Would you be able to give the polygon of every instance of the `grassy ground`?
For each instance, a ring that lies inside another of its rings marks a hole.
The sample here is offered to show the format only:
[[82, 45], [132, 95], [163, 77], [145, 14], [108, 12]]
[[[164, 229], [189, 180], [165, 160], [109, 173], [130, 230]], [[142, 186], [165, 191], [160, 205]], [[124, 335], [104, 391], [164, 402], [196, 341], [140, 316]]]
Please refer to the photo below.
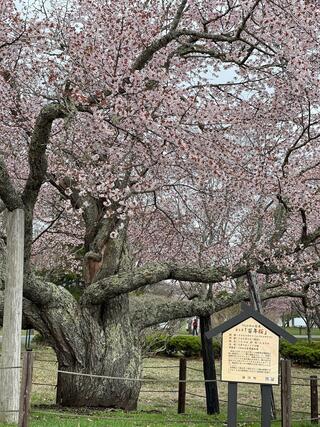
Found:
[[[32, 398], [32, 414], [30, 427], [38, 427], [47, 425], [54, 427], [64, 427], [111, 426], [115, 427], [146, 426], [195, 426], [199, 427], [206, 426], [225, 425], [226, 413], [227, 387], [225, 383], [218, 383], [221, 406], [221, 416], [215, 417], [206, 415], [203, 383], [189, 382], [187, 387], [186, 415], [177, 415], [178, 363], [178, 358], [148, 358], [144, 360], [144, 377], [160, 380], [159, 382], [143, 384], [137, 413], [126, 413], [122, 411], [104, 411], [99, 413], [90, 411], [76, 413], [68, 411], [61, 411], [55, 406], [56, 360], [53, 352], [47, 348], [35, 349], [35, 359]], [[310, 413], [309, 398], [310, 391], [307, 378], [311, 375], [319, 374], [319, 370], [306, 369], [294, 367], [292, 373], [293, 419], [308, 419]], [[238, 402], [256, 407], [239, 405], [238, 410], [240, 425], [260, 427], [260, 390], [258, 385], [240, 384], [238, 394]], [[187, 379], [192, 380], [202, 379], [202, 364], [200, 359], [188, 359]], [[274, 387], [275, 399], [279, 418], [280, 416], [280, 392], [279, 387]], [[309, 426], [301, 421], [291, 424], [296, 427]], [[164, 380], [171, 380], [174, 382], [160, 383]], [[272, 426], [281, 426], [278, 422]], [[40, 384], [52, 384], [45, 386]]]
[[[115, 411], [109, 414], [107, 412], [98, 414], [79, 415], [55, 412], [47, 413], [46, 414], [42, 411], [38, 413], [34, 411], [30, 421], [30, 427], [41, 427], [45, 426], [56, 427], [102, 427], [106, 426], [115, 427], [129, 427], [133, 426], [150, 427], [164, 427], [168, 426], [175, 427], [193, 427], [226, 426], [226, 415], [212, 416], [208, 416], [201, 412], [193, 411], [193, 413], [182, 414], [178, 415], [169, 411], [160, 413], [151, 413], [140, 411], [139, 412], [125, 413], [121, 411]], [[247, 422], [241, 413], [240, 413], [238, 426], [257, 427], [261, 426], [260, 421], [252, 422]], [[312, 425], [306, 422], [300, 421], [292, 421], [292, 427], [311, 427]], [[272, 422], [272, 426], [277, 427], [281, 426], [281, 422]], [[0, 427], [9, 427], [4, 425], [0, 423]]]
[[[75, 419], [65, 416], [57, 415], [53, 416], [47, 415], [33, 415], [31, 422], [31, 427], [42, 427], [45, 425], [52, 427], [90, 427], [94, 426], [101, 427], [107, 426], [116, 427], [129, 427], [133, 426], [156, 427], [174, 426], [177, 427], [195, 427], [222, 426], [226, 425], [225, 417], [211, 417], [198, 413], [184, 415], [170, 414], [150, 414], [138, 412], [127, 414], [118, 411], [111, 416], [99, 416], [90, 415]], [[247, 423], [239, 420], [239, 426], [256, 427], [261, 426], [261, 422], [251, 423]], [[291, 427], [311, 427], [311, 424], [300, 422], [293, 422]], [[281, 423], [275, 422], [271, 426], [280, 427]]]
[[[284, 329], [288, 330], [286, 331], [294, 335], [299, 336], [300, 334], [303, 335], [307, 335], [307, 329], [304, 327], [289, 327]], [[314, 336], [319, 336], [320, 339], [320, 329], [318, 328], [312, 328], [311, 331], [311, 335]]]

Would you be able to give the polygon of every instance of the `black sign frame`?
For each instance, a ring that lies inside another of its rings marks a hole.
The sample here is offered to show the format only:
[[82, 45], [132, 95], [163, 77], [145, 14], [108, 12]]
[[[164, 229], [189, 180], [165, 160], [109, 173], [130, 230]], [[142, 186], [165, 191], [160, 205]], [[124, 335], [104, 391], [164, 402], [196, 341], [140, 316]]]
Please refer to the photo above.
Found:
[[[286, 331], [264, 316], [244, 303], [241, 303], [241, 313], [230, 319], [224, 323], [209, 331], [205, 334], [207, 339], [209, 339], [221, 333], [225, 332], [249, 318], [252, 318], [279, 337], [286, 339], [289, 343], [295, 343], [297, 339]], [[272, 399], [272, 385], [266, 384], [260, 384], [261, 388], [261, 427], [271, 427]], [[237, 390], [238, 382], [228, 382], [228, 427], [237, 427]]]

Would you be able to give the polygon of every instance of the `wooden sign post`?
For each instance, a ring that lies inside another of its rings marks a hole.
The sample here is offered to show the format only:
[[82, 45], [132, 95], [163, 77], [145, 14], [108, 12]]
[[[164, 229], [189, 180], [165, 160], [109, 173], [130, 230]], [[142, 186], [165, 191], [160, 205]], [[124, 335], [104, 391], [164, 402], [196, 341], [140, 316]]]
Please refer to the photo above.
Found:
[[208, 339], [222, 332], [222, 349], [221, 372], [221, 380], [228, 382], [228, 427], [236, 427], [237, 423], [237, 383], [255, 383], [261, 385], [261, 427], [271, 427], [272, 391], [272, 385], [279, 385], [279, 339], [282, 337], [293, 343], [297, 339], [258, 312], [243, 304], [241, 313], [223, 324], [206, 333]]
[[4, 298], [2, 353], [0, 359], [0, 422], [14, 424], [18, 423], [20, 385], [20, 371], [21, 341], [22, 311], [23, 291], [24, 242], [24, 212], [21, 208], [8, 213], [7, 224], [7, 271]]

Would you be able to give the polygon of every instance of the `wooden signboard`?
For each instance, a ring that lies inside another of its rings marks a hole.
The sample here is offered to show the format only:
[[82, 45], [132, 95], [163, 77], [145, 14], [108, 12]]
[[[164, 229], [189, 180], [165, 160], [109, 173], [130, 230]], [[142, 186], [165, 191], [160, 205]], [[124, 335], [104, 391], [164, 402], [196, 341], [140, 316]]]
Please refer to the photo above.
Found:
[[221, 379], [228, 382], [228, 427], [237, 427], [237, 383], [256, 383], [261, 385], [261, 427], [271, 427], [271, 417], [272, 385], [277, 385], [279, 376], [279, 338], [282, 337], [291, 342], [295, 342], [296, 339], [291, 335], [258, 312], [243, 304], [241, 313], [223, 324], [206, 333], [208, 339], [220, 333], [222, 334], [222, 349], [221, 372]]
[[250, 317], [222, 334], [222, 347], [221, 380], [226, 381], [277, 385], [279, 374], [279, 336], [272, 332], [254, 318]]

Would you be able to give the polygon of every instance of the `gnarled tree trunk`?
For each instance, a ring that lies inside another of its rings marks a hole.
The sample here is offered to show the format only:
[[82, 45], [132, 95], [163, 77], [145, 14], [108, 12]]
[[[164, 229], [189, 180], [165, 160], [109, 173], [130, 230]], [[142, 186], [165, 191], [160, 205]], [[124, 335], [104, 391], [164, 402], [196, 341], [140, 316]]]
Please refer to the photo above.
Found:
[[112, 299], [96, 310], [80, 309], [75, 327], [75, 332], [67, 331], [63, 328], [57, 329], [53, 328], [48, 337], [57, 354], [59, 371], [63, 371], [101, 376], [117, 377], [118, 379], [107, 379], [82, 375], [65, 374], [60, 372], [58, 376], [57, 397], [57, 403], [64, 406], [80, 407], [84, 406], [97, 407], [111, 407], [132, 410], [136, 408], [141, 384], [139, 380], [141, 373], [141, 351], [137, 334], [131, 324], [129, 316], [128, 296], [124, 295]]
[[[42, 334], [56, 352], [60, 374], [58, 380], [57, 400], [60, 405], [77, 407], [84, 406], [122, 408], [128, 410], [136, 408], [141, 384], [139, 380], [141, 375], [141, 349], [138, 335], [143, 329], [169, 320], [194, 316], [207, 316], [214, 312], [232, 305], [248, 297], [247, 293], [239, 292], [208, 301], [196, 298], [191, 301], [173, 301], [161, 302], [131, 298], [129, 303], [129, 295], [135, 290], [165, 280], [186, 280], [207, 283], [216, 283], [222, 280], [227, 271], [213, 268], [185, 267], [169, 263], [159, 264], [140, 267], [118, 273], [114, 267], [115, 263], [109, 262], [102, 266], [104, 270], [102, 277], [89, 284], [78, 302], [65, 288], [49, 283], [45, 283], [31, 273], [25, 275], [24, 287], [23, 320], [24, 328], [34, 328]], [[3, 320], [3, 292], [0, 288], [0, 325]], [[243, 266], [229, 274], [234, 278], [243, 275]], [[98, 377], [81, 376], [77, 373], [98, 375]], [[271, 298], [268, 290], [262, 298]], [[116, 379], [106, 378], [99, 378], [99, 376], [117, 377]], [[4, 248], [0, 244], [0, 259]], [[297, 296], [297, 293], [290, 291], [290, 296]]]

